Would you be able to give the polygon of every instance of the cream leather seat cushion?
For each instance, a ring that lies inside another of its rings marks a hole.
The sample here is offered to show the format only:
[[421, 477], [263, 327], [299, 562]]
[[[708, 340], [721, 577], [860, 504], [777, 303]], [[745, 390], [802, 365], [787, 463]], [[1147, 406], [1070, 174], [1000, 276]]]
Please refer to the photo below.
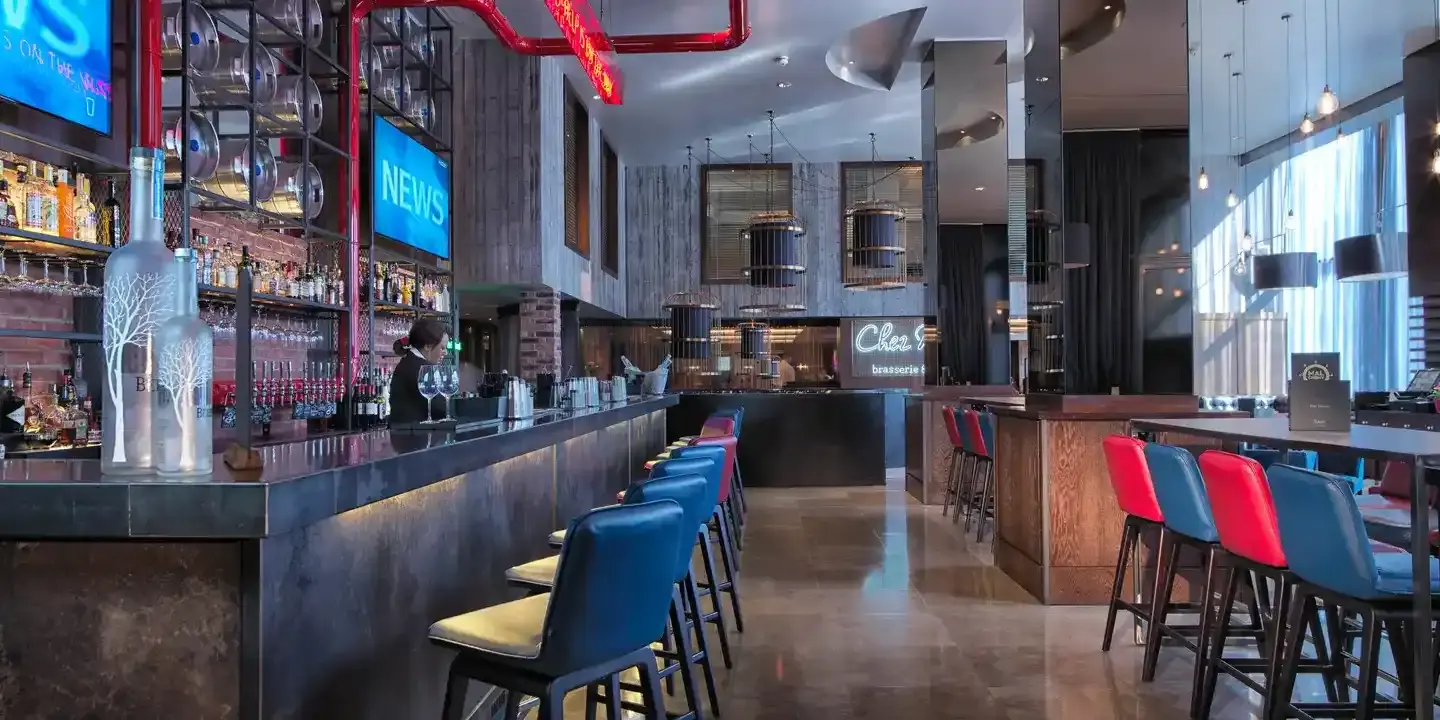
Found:
[[522, 583], [530, 585], [553, 586], [555, 577], [558, 567], [559, 555], [555, 555], [510, 568], [506, 572], [507, 581]]
[[538, 657], [550, 594], [542, 594], [444, 619], [432, 625], [429, 631], [430, 638], [477, 650], [518, 658], [531, 659]]
[[547, 539], [548, 543], [552, 545], [562, 545], [568, 531], [563, 529], [551, 533]]

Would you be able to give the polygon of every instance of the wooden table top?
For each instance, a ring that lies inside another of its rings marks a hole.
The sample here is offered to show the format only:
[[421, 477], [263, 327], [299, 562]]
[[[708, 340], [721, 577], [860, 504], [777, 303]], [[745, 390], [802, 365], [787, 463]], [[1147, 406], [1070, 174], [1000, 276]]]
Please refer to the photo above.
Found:
[[1179, 432], [1198, 436], [1259, 443], [1264, 445], [1289, 449], [1305, 449], [1341, 453], [1366, 457], [1405, 461], [1418, 461], [1440, 459], [1440, 433], [1420, 430], [1361, 425], [1354, 425], [1346, 432], [1290, 431], [1286, 417], [1258, 418], [1174, 419], [1152, 418], [1136, 418], [1131, 425], [1138, 430]]

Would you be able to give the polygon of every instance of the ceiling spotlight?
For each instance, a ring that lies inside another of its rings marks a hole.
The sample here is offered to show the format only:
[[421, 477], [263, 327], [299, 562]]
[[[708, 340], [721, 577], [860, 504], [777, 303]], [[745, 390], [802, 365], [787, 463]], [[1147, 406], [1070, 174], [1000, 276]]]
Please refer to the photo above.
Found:
[[1035, 78], [1037, 82], [1044, 83], [1049, 81], [1048, 76], [1040, 76]]
[[601, 98], [602, 97], [598, 94], [593, 95], [593, 97], [594, 100], [600, 100]]
[[856, 62], [852, 60], [848, 60], [850, 61], [847, 61], [847, 65], [852, 65], [852, 67], [855, 63]]
[[774, 61], [775, 63], [782, 66], [786, 66], [790, 63], [790, 58], [785, 55], [775, 56]]
[[975, 191], [984, 191], [986, 187], [982, 186], [977, 186], [976, 188], [975, 186]]
[[781, 82], [777, 82], [777, 87], [783, 89], [791, 87], [792, 83], [784, 81], [779, 81]]

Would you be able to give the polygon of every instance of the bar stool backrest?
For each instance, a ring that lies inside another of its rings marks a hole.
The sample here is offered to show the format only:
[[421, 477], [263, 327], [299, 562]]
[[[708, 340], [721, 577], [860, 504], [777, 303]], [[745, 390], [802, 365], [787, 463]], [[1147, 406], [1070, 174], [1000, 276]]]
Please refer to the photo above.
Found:
[[[703, 525], [711, 516], [714, 505], [705, 503], [710, 492], [708, 480], [702, 474], [674, 474], [652, 479], [636, 486], [635, 501], [640, 503], [664, 500], [672, 500], [679, 503], [684, 513], [683, 527], [692, 528], [697, 535]], [[681, 582], [689, 572], [694, 551], [693, 543], [688, 545], [682, 542], [674, 562], [675, 573], [674, 582]]]
[[682, 542], [687, 549], [693, 546], [695, 529], [687, 525], [683, 508], [674, 499], [598, 508], [578, 518], [569, 526], [559, 560], [543, 631], [537, 669], [557, 677], [613, 659], [648, 645], [663, 634], [672, 595], [675, 558]]
[[1280, 538], [1292, 572], [1304, 581], [1344, 594], [1365, 599], [1376, 598], [1377, 568], [1362, 518], [1348, 482], [1327, 474], [1278, 464], [1269, 472], [1269, 481], [1274, 499]]
[[1164, 523], [1164, 516], [1159, 505], [1144, 453], [1145, 443], [1137, 438], [1121, 435], [1110, 435], [1101, 442], [1111, 483], [1120, 509], [1129, 515], [1153, 522]]
[[969, 445], [968, 438], [960, 430], [955, 417], [955, 411], [953, 407], [949, 406], [943, 406], [942, 412], [948, 435], [953, 448], [959, 449], [968, 453], [973, 452]]
[[[1221, 544], [1229, 552], [1257, 563], [1278, 568], [1287, 567], [1287, 558], [1280, 540], [1271, 490], [1260, 462], [1252, 458], [1225, 452], [1211, 450], [1202, 453], [1198, 461]], [[1273, 465], [1272, 470], [1282, 465]]]
[[[1388, 461], [1383, 467], [1379, 484], [1370, 491], [1373, 493], [1396, 499], [1408, 500], [1412, 499], [1411, 466], [1407, 463], [1395, 461]], [[1431, 485], [1428, 489], [1429, 502], [1431, 506], [1435, 506], [1437, 502], [1437, 489]]]
[[722, 477], [719, 492], [718, 501], [722, 503], [728, 499], [731, 487], [737, 447], [737, 439], [731, 435], [702, 437], [695, 439], [691, 444], [695, 446], [718, 445], [726, 449], [726, 459], [722, 468]]
[[1200, 473], [1193, 455], [1183, 448], [1157, 443], [1147, 443], [1144, 448], [1147, 465], [1154, 484], [1157, 499], [1167, 528], [1198, 541], [1212, 543], [1218, 541], [1218, 533]]
[[734, 421], [734, 430], [733, 434], [738, 438], [740, 436], [743, 419], [744, 411], [743, 407], [737, 407], [735, 408], [729, 408], [718, 410], [712, 413], [711, 417], [723, 416], [732, 418]]
[[988, 449], [980, 422], [979, 413], [972, 408], [967, 407], [962, 410], [965, 431], [969, 437], [972, 451], [982, 457], [989, 457]]
[[989, 411], [978, 412], [978, 414], [982, 441], [986, 450], [986, 456], [992, 459], [996, 453], [995, 434], [995, 425], [996, 421], [994, 413]]
[[732, 417], [720, 416], [712, 416], [704, 422], [701, 430], [700, 437], [710, 437], [726, 435], [734, 435], [735, 421]]
[[[671, 451], [670, 460], [703, 460], [711, 462], [706, 474], [707, 480], [710, 484], [709, 491], [709, 507], [713, 508], [719, 501], [720, 490], [724, 475], [723, 471], [727, 458], [727, 451], [722, 445], [708, 444], [704, 445], [685, 446]], [[663, 461], [656, 464], [657, 468], [669, 461]], [[653, 467], [651, 477], [655, 477]]]

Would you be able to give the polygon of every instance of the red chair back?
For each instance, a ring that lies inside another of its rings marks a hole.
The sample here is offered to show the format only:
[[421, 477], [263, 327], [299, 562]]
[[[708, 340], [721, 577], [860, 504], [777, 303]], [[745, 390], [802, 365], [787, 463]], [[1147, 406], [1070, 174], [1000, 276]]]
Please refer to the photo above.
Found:
[[726, 461], [723, 470], [719, 498], [719, 502], [723, 503], [729, 496], [731, 488], [737, 445], [737, 439], [731, 435], [722, 435], [718, 436], [702, 436], [692, 441], [691, 445], [705, 445], [716, 444], [724, 446], [726, 450]]
[[1288, 565], [1280, 540], [1278, 523], [1271, 491], [1262, 466], [1254, 459], [1231, 453], [1212, 450], [1201, 453], [1198, 461], [1221, 545], [1229, 552], [1257, 563], [1282, 568]]
[[700, 437], [714, 437], [734, 434], [735, 421], [732, 417], [711, 417], [704, 422], [700, 433]]
[[969, 437], [971, 446], [978, 455], [985, 457], [990, 457], [985, 441], [984, 435], [981, 428], [979, 414], [975, 409], [966, 407], [963, 412], [965, 431]]
[[943, 406], [942, 412], [948, 435], [953, 448], [958, 450], [964, 448], [964, 444], [961, 437], [960, 432], [955, 416], [954, 408], [950, 406]]
[[1121, 435], [1110, 435], [1101, 442], [1111, 483], [1119, 506], [1126, 514], [1159, 523], [1165, 521], [1159, 505], [1153, 481], [1144, 454], [1145, 443], [1137, 438]]
[[[1411, 468], [1408, 463], [1389, 461], [1383, 467], [1379, 483], [1368, 492], [1399, 500], [1410, 500], [1412, 495], [1412, 483], [1410, 475]], [[1430, 505], [1437, 506], [1437, 497], [1440, 493], [1435, 487], [1430, 487], [1428, 492]]]

